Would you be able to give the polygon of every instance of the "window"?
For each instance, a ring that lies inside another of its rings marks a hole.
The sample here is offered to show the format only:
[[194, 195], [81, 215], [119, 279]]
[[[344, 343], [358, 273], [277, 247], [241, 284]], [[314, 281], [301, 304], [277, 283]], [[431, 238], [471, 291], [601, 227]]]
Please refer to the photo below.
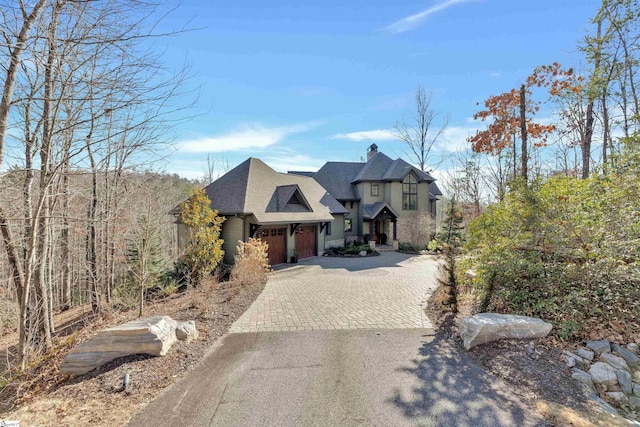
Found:
[[377, 184], [371, 184], [371, 196], [378, 197], [379, 195], [379, 185]]
[[329, 222], [327, 222], [325, 228], [325, 234], [327, 235], [331, 235], [331, 223]]
[[345, 219], [344, 222], [345, 230], [344, 230], [345, 232], [352, 231], [352, 223], [351, 219]]
[[409, 174], [404, 180], [402, 184], [403, 197], [402, 202], [403, 210], [417, 210], [417, 180], [413, 174]]

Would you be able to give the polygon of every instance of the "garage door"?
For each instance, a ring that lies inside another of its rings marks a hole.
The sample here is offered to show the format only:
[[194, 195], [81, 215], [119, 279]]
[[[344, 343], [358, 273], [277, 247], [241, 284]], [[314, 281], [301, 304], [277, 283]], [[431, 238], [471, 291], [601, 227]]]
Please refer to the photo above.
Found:
[[316, 241], [316, 224], [311, 226], [299, 226], [296, 230], [295, 241], [296, 251], [299, 259], [310, 257], [316, 255], [316, 250], [317, 246]]
[[258, 237], [269, 245], [268, 252], [269, 264], [274, 265], [284, 263], [286, 262], [286, 228], [271, 228], [269, 229], [262, 229], [258, 230]]

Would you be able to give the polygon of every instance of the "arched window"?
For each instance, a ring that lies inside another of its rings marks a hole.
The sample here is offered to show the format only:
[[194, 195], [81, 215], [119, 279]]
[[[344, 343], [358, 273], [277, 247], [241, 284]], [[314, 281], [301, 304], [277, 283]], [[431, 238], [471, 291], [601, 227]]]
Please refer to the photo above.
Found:
[[414, 175], [410, 172], [405, 178], [402, 185], [403, 194], [403, 198], [402, 202], [403, 210], [417, 210], [418, 203], [417, 202], [417, 181]]

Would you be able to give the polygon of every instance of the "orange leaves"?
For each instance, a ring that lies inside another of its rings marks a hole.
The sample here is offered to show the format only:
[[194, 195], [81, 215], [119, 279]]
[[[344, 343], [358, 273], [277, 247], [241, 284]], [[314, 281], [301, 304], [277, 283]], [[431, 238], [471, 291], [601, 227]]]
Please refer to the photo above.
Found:
[[488, 98], [484, 104], [486, 109], [478, 112], [474, 115], [474, 119], [481, 120], [493, 119], [485, 131], [479, 131], [473, 136], [466, 140], [472, 144], [472, 151], [477, 152], [495, 154], [499, 153], [512, 144], [512, 137], [518, 132], [519, 120], [516, 113], [520, 100], [520, 96], [517, 90], [513, 89], [511, 91]]
[[582, 84], [584, 79], [580, 76], [576, 75], [572, 67], [564, 71], [559, 63], [555, 62], [550, 65], [539, 66], [534, 71], [527, 79], [527, 84], [530, 88], [532, 86], [549, 88], [549, 92], [551, 96], [561, 95], [563, 92], [570, 91], [574, 93], [580, 93], [583, 88]]
[[[492, 120], [487, 129], [480, 131], [466, 140], [471, 143], [473, 151], [496, 155], [506, 148], [513, 146], [514, 138], [521, 134], [519, 109], [520, 103], [520, 93], [516, 88], [509, 91], [489, 98], [484, 103], [485, 109], [474, 114], [474, 120]], [[579, 94], [583, 88], [583, 78], [575, 74], [573, 69], [564, 70], [559, 63], [555, 62], [553, 64], [540, 66], [526, 79], [526, 126], [528, 136], [532, 138], [534, 147], [544, 146], [550, 134], [556, 130], [555, 125], [545, 125], [533, 122], [531, 118], [540, 110], [540, 101], [532, 101], [532, 87], [547, 88], [551, 96], [558, 96], [568, 91]]]

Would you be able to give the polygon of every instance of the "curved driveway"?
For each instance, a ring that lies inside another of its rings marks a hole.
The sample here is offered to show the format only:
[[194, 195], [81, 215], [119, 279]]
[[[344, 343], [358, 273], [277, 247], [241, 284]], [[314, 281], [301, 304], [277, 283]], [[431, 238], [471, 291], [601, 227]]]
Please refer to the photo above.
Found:
[[304, 260], [299, 265], [286, 267], [278, 271], [269, 280], [263, 292], [245, 314], [233, 324], [230, 333], [313, 330], [350, 329], [399, 329], [432, 327], [424, 313], [424, 304], [435, 286], [436, 264], [432, 257], [407, 255], [396, 252], [384, 252], [379, 256], [359, 258], [316, 257]]

